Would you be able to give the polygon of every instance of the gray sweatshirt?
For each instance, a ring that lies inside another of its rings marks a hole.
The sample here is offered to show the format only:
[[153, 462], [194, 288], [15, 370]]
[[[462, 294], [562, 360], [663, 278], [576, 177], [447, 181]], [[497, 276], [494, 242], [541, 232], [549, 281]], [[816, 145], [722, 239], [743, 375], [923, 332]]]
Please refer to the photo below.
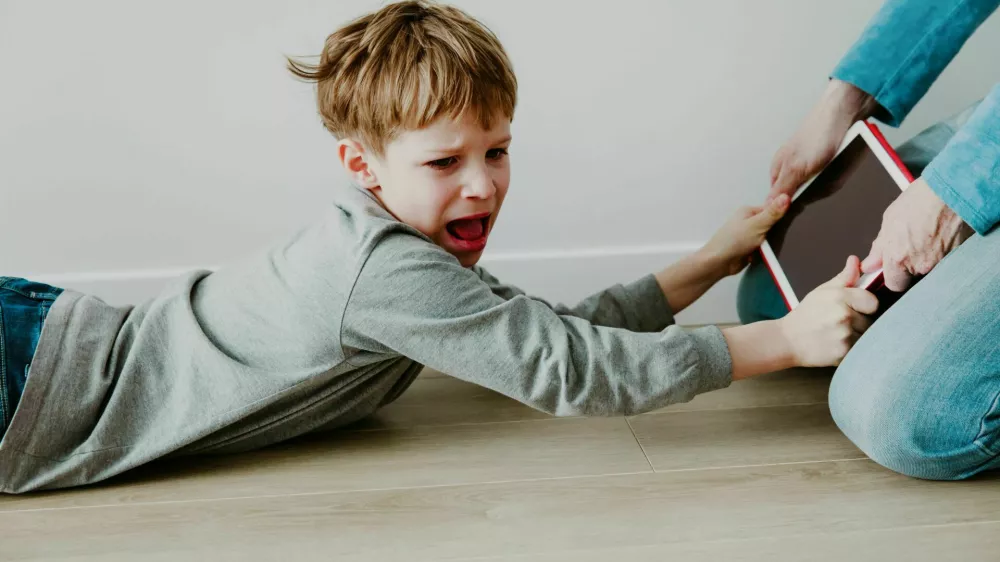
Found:
[[653, 276], [600, 292], [572, 309], [552, 305], [497, 280], [480, 267], [467, 268], [418, 231], [392, 218], [367, 191], [347, 187], [320, 220], [279, 244], [214, 272], [198, 271], [182, 277], [156, 297], [134, 307], [113, 307], [93, 297], [68, 290], [55, 301], [44, 326], [22, 399], [0, 446], [0, 490], [13, 493], [94, 483], [161, 457], [251, 450], [310, 432], [335, 428], [366, 417], [398, 397], [426, 365], [460, 379], [484, 386], [538, 409], [558, 416], [635, 414], [683, 401], [731, 383], [731, 359], [724, 339], [717, 327], [686, 329], [672, 325], [673, 316]]

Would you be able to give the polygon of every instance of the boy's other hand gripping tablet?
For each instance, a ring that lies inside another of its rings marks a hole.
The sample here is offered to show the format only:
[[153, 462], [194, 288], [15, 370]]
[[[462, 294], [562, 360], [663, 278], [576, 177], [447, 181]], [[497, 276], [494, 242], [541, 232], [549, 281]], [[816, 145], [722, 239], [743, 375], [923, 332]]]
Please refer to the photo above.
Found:
[[782, 194], [762, 206], [739, 208], [717, 232], [705, 246], [704, 251], [719, 261], [724, 269], [724, 275], [735, 275], [744, 269], [753, 253], [762, 245], [768, 232], [784, 215], [788, 208], [790, 199], [787, 195]]

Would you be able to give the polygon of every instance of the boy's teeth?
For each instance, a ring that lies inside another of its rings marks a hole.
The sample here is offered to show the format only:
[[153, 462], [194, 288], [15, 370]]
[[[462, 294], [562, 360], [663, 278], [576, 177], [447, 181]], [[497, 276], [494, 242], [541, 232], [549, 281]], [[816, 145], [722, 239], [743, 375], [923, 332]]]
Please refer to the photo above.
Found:
[[476, 240], [482, 237], [485, 233], [485, 221], [482, 219], [461, 219], [449, 223], [449, 229], [453, 235], [462, 240]]

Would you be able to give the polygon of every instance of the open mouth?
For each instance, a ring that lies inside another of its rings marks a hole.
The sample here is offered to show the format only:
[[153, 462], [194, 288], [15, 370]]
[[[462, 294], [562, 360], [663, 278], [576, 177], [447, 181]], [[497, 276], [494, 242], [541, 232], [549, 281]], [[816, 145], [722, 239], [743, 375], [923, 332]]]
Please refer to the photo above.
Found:
[[446, 225], [446, 229], [456, 246], [464, 250], [478, 250], [485, 247], [488, 231], [490, 213], [485, 213], [451, 221]]

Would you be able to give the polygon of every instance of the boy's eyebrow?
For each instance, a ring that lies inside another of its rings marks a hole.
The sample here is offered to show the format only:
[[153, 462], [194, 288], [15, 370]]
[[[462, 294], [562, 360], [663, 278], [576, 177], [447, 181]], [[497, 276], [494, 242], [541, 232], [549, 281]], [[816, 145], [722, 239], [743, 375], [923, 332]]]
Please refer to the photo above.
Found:
[[[464, 148], [464, 144], [459, 144], [450, 146], [440, 147], [429, 149], [427, 153], [434, 154], [444, 154], [459, 151]], [[513, 136], [509, 134], [491, 143], [491, 146], [503, 144], [510, 142]]]

